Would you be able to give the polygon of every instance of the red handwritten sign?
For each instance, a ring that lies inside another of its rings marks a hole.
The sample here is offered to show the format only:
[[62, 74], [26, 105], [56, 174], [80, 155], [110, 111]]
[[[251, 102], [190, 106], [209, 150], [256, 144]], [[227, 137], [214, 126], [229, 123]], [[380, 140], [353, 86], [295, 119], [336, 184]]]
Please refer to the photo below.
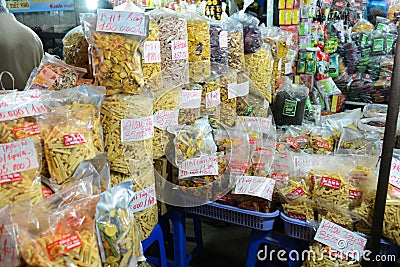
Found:
[[216, 156], [201, 156], [203, 157], [194, 158], [183, 161], [179, 166], [179, 179], [189, 177], [191, 177], [209, 175], [218, 175], [218, 157]]
[[37, 153], [33, 139], [30, 138], [28, 139], [4, 144], [0, 144], [0, 176], [11, 174], [28, 170], [38, 168], [38, 158]]
[[166, 130], [168, 126], [174, 126], [178, 125], [178, 122], [179, 110], [158, 110], [154, 115], [154, 126], [162, 130]]
[[367, 239], [357, 234], [350, 231], [343, 227], [324, 219], [323, 219], [318, 229], [314, 238], [317, 241], [349, 257], [354, 259], [356, 255], [360, 256], [363, 255], [364, 248], [366, 244]]
[[179, 108], [182, 109], [200, 108], [201, 104], [201, 100], [202, 90], [182, 90], [181, 92], [180, 103]]
[[158, 41], [145, 41], [143, 45], [143, 53], [144, 63], [157, 63], [161, 62], [160, 47], [160, 42]]
[[45, 107], [42, 103], [41, 98], [41, 92], [37, 90], [30, 90], [28, 91], [23, 91], [19, 92], [0, 95], [0, 121], [11, 120], [24, 117], [31, 116], [39, 115], [47, 112]]
[[22, 181], [22, 177], [20, 172], [16, 173], [5, 175], [0, 176], [0, 184], [10, 183], [14, 182], [18, 182]]
[[74, 145], [83, 144], [87, 142], [85, 137], [84, 134], [80, 133], [75, 133], [73, 134], [64, 135], [63, 137], [64, 141], [64, 145], [67, 146], [72, 146]]
[[254, 176], [244, 176], [238, 178], [236, 182], [235, 191], [234, 189], [234, 194], [243, 194], [255, 196], [263, 198], [271, 201], [275, 185], [275, 180], [269, 178]]
[[53, 260], [58, 257], [68, 252], [81, 246], [82, 246], [82, 242], [77, 234], [74, 234], [67, 237], [61, 239], [50, 244], [46, 247], [48, 252], [50, 256], [50, 260]]
[[123, 119], [121, 122], [121, 142], [140, 141], [145, 140], [154, 137], [153, 116], [148, 116], [150, 117], [145, 117], [133, 119]]
[[188, 59], [188, 40], [173, 40], [171, 43], [172, 56], [172, 60], [177, 60]]
[[105, 32], [112, 32], [117, 33], [130, 34], [144, 36], [146, 35], [146, 24], [147, 17], [142, 13], [138, 12], [122, 11], [118, 11], [106, 9], [97, 9], [97, 20], [96, 31]]
[[215, 107], [219, 105], [220, 105], [221, 101], [220, 96], [220, 89], [217, 89], [217, 90], [207, 93], [206, 94], [206, 108], [210, 108]]
[[144, 210], [156, 204], [155, 184], [152, 185], [140, 191], [136, 192], [130, 205], [131, 208], [134, 213], [137, 212]]

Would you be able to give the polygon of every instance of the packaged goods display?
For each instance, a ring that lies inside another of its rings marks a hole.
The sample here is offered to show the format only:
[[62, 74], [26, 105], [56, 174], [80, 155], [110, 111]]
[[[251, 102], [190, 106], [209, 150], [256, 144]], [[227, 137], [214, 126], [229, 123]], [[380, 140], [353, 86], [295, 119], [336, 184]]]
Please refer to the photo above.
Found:
[[[293, 245], [302, 244], [299, 253], [309, 253], [311, 257], [303, 259], [302, 266], [361, 266], [361, 262], [350, 255], [349, 249], [364, 251], [372, 229], [380, 173], [387, 166], [384, 141], [388, 114], [392, 75], [396, 75], [394, 68], [397, 33], [400, 15], [397, 3], [391, 4], [387, 18], [378, 16], [365, 20], [365, 2], [278, 1], [278, 26], [270, 26], [268, 14], [265, 24], [249, 10], [257, 6], [246, 0], [241, 11], [232, 1], [220, 16], [220, 20], [208, 18], [204, 8], [212, 8], [213, 3], [169, 3], [168, 8], [159, 6], [147, 11], [129, 2], [113, 9], [99, 9], [94, 13], [80, 13], [81, 25], [71, 29], [63, 39], [63, 59], [46, 53], [37, 68], [32, 71], [24, 91], [0, 91], [0, 266], [147, 266], [143, 246], [158, 226], [160, 216], [172, 207], [180, 207], [178, 212], [211, 212], [210, 217], [257, 229], [271, 225], [268, 235], [290, 240]], [[394, 251], [399, 250], [400, 170], [400, 155], [396, 149], [391, 160], [387, 197], [383, 218], [382, 237]], [[264, 220], [258, 227], [253, 218]], [[382, 242], [381, 253], [387, 249]], [[398, 122], [396, 136], [400, 133]]]

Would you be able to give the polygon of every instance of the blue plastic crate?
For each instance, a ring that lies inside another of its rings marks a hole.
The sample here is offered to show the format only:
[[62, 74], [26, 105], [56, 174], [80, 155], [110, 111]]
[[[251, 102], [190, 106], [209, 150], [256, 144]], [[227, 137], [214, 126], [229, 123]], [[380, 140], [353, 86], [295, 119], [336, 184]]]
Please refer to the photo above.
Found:
[[247, 210], [235, 207], [214, 202], [209, 202], [206, 204], [201, 206], [191, 207], [187, 207], [184, 209], [188, 212], [199, 215], [218, 220], [242, 226], [248, 227], [254, 229], [266, 231], [272, 230], [275, 220], [279, 215], [279, 210], [271, 213], [266, 213]]
[[312, 241], [315, 235], [317, 229], [316, 225], [309, 223], [296, 219], [291, 218], [287, 216], [282, 212], [280, 212], [281, 219], [283, 220], [284, 224], [284, 228], [285, 234], [291, 237], [307, 241]]

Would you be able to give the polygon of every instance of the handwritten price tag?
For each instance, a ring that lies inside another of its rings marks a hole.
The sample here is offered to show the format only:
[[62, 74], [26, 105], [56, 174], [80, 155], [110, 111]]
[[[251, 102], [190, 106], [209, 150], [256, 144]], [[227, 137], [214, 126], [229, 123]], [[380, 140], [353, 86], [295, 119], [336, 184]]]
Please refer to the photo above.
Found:
[[227, 48], [228, 46], [228, 32], [226, 31], [221, 31], [219, 35], [219, 44], [220, 48]]
[[166, 130], [168, 126], [174, 126], [178, 125], [178, 122], [179, 110], [158, 110], [154, 115], [154, 126], [162, 130]]
[[333, 249], [336, 250], [346, 257], [351, 257], [349, 258], [355, 259], [357, 255], [359, 256], [363, 255], [364, 248], [368, 240], [338, 225], [327, 220], [323, 219], [318, 229], [314, 238], [317, 241], [323, 244], [328, 246]]
[[392, 158], [390, 174], [389, 181], [390, 184], [398, 188], [400, 188], [400, 162], [398, 159], [394, 158]]
[[275, 180], [269, 178], [254, 176], [244, 176], [238, 178], [236, 184], [234, 194], [243, 194], [255, 196], [263, 198], [271, 201], [275, 185]]
[[268, 118], [260, 117], [254, 117], [240, 116], [239, 119], [240, 120], [247, 126], [250, 128], [254, 128], [254, 127], [259, 130], [263, 133], [269, 133], [272, 122], [272, 116], [266, 117]]
[[0, 121], [11, 120], [23, 117], [39, 115], [47, 112], [45, 106], [42, 104], [40, 91], [36, 90], [29, 90], [31, 91], [26, 91], [7, 94], [0, 95]]
[[4, 214], [0, 214], [2, 219], [0, 223], [0, 266], [19, 266], [20, 263], [18, 259], [18, 255], [16, 249], [15, 239], [10, 233], [9, 229], [5, 228], [7, 227], [11, 227], [12, 225], [11, 218], [8, 214], [7, 216], [8, 210], [8, 208], [2, 210], [6, 213]]
[[148, 116], [150, 117], [145, 117], [133, 119], [123, 119], [121, 122], [121, 141], [123, 142], [140, 141], [148, 139], [154, 137], [153, 116]]
[[215, 107], [219, 105], [220, 105], [221, 101], [220, 96], [220, 89], [217, 89], [217, 90], [207, 93], [206, 94], [206, 108], [210, 108]]
[[204, 156], [202, 157], [194, 158], [186, 160], [179, 165], [179, 179], [189, 177], [191, 177], [209, 175], [218, 175], [218, 160], [217, 156]]
[[155, 184], [152, 185], [140, 191], [136, 192], [130, 205], [131, 208], [134, 213], [144, 210], [156, 204]]
[[0, 176], [11, 174], [37, 168], [39, 167], [37, 156], [37, 152], [35, 148], [34, 142], [32, 138], [24, 140], [2, 144], [0, 144]]
[[173, 40], [171, 43], [172, 56], [172, 60], [175, 60], [188, 59], [188, 40]]
[[142, 13], [138, 12], [122, 11], [118, 11], [106, 9], [97, 9], [97, 18], [96, 31], [104, 32], [108, 32], [130, 34], [144, 36], [146, 36], [146, 16]]
[[241, 97], [245, 96], [249, 94], [249, 81], [247, 81], [243, 83], [232, 83], [228, 84], [228, 99], [236, 98], [237, 97]]
[[201, 100], [202, 90], [182, 90], [181, 93], [179, 109], [183, 109], [200, 108], [201, 104]]
[[143, 53], [144, 63], [157, 63], [161, 62], [160, 47], [160, 42], [158, 41], [145, 41], [143, 47]]

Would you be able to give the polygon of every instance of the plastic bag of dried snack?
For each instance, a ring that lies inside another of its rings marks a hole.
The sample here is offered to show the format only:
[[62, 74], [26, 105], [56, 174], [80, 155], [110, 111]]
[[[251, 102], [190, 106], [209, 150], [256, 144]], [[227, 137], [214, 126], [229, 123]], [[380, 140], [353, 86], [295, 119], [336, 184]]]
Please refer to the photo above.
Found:
[[129, 205], [133, 197], [133, 181], [127, 181], [117, 185], [101, 194], [100, 199], [96, 208], [96, 225], [98, 240], [100, 247], [100, 252], [103, 264], [111, 266], [136, 266], [138, 262], [145, 260], [143, 253], [138, 230], [135, 219], [130, 210]]
[[82, 77], [87, 71], [86, 69], [69, 65], [60, 59], [52, 55], [45, 53], [37, 70], [36, 69], [36, 74], [32, 80], [31, 83], [26, 85], [26, 90], [38, 89], [43, 90], [59, 90], [71, 88], [76, 86], [78, 79]]
[[[149, 20], [148, 16], [143, 13], [124, 11], [105, 10], [99, 9], [97, 14], [81, 14], [81, 20], [86, 37], [91, 47], [91, 61], [94, 78], [99, 85], [106, 87], [108, 96], [117, 93], [130, 93], [134, 94], [142, 92], [141, 88], [144, 83], [143, 78], [143, 71], [140, 63], [141, 59], [139, 51], [139, 47], [147, 35]], [[124, 21], [123, 25], [113, 24], [110, 18], [114, 16], [117, 17], [119, 22]], [[110, 27], [115, 28], [115, 30], [111, 32]]]
[[166, 8], [150, 11], [148, 16], [158, 24], [161, 56], [161, 67], [164, 72], [162, 79], [174, 85], [179, 85], [188, 81], [188, 60], [189, 56], [188, 51], [188, 42], [187, 21], [181, 14]]
[[137, 177], [146, 172], [152, 164], [153, 152], [153, 138], [154, 134], [153, 115], [153, 99], [151, 95], [134, 95], [120, 94], [107, 97], [104, 102], [101, 109], [102, 123], [104, 132], [105, 146], [110, 163], [110, 170], [117, 171], [126, 174], [130, 174]]
[[95, 207], [100, 197], [96, 196], [82, 199], [60, 208], [49, 208], [35, 207], [13, 215], [13, 221], [18, 221], [17, 231], [18, 235], [18, 244], [20, 251], [21, 258], [30, 266], [92, 266], [101, 267], [101, 262], [95, 230]]

